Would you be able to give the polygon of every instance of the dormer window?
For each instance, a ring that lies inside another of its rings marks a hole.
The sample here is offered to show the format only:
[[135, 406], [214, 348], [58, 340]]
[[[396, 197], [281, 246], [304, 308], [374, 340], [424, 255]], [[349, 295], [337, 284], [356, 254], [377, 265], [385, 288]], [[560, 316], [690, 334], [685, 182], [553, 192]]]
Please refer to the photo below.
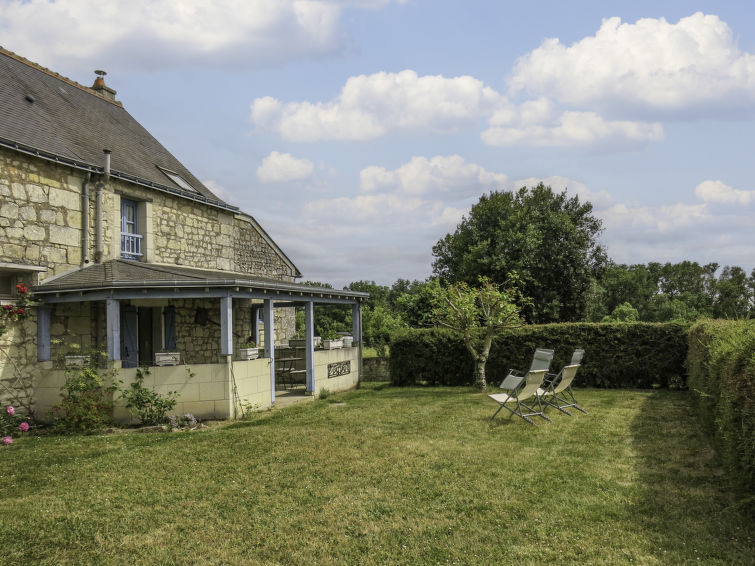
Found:
[[140, 227], [138, 224], [138, 202], [125, 199], [121, 199], [121, 258], [129, 260], [139, 260], [142, 256], [142, 242], [143, 236], [140, 232]]
[[182, 189], [187, 191], [194, 192], [198, 192], [193, 186], [177, 173], [168, 169], [163, 168], [158, 166], [159, 169], [176, 185]]

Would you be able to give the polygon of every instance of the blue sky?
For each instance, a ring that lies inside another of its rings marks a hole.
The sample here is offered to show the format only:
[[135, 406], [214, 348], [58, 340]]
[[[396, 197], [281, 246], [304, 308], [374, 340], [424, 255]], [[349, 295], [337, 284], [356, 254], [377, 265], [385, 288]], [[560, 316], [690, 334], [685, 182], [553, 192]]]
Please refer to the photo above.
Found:
[[257, 218], [308, 278], [342, 285], [362, 278], [389, 285], [398, 278], [423, 279], [431, 274], [431, 246], [453, 228], [481, 194], [494, 189], [511, 189], [541, 181], [591, 201], [605, 228], [601, 241], [615, 262], [637, 263], [691, 260], [754, 268], [755, 213], [755, 9], [752, 2], [528, 2], [413, 0], [216, 0], [210, 3], [131, 0], [128, 4], [71, 0], [0, 1], [0, 45], [84, 84], [93, 82], [95, 68], [108, 70], [106, 79], [128, 111], [214, 191]]

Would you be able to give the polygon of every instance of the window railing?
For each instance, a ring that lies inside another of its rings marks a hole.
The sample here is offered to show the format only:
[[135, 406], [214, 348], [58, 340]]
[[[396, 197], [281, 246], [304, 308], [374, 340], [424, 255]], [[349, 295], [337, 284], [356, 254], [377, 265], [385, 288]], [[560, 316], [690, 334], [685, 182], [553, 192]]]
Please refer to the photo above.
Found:
[[137, 260], [143, 255], [141, 252], [141, 243], [143, 236], [139, 234], [125, 233], [121, 232], [121, 255], [122, 259]]

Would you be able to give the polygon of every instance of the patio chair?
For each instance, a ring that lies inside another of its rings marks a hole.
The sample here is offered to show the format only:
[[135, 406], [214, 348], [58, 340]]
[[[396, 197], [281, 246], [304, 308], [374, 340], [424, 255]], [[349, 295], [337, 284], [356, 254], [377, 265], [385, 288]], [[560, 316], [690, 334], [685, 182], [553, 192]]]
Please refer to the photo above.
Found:
[[[534, 354], [530, 368], [526, 375], [514, 369], [510, 369], [508, 374], [499, 387], [510, 392], [506, 393], [492, 394], [488, 396], [501, 405], [491, 419], [491, 422], [501, 409], [505, 408], [514, 414], [533, 424], [535, 423], [528, 417], [538, 415], [550, 421], [543, 413], [539, 397], [537, 400], [539, 411], [521, 402], [536, 395], [543, 382], [553, 356], [553, 350], [537, 348]], [[516, 408], [512, 409], [505, 404], [516, 403]], [[522, 407], [531, 412], [524, 414]]]
[[572, 407], [586, 414], [589, 414], [586, 410], [579, 406], [575, 398], [571, 389], [571, 385], [580, 366], [581, 360], [584, 354], [584, 350], [578, 348], [573, 354], [571, 363], [567, 365], [557, 374], [547, 374], [547, 375], [542, 387], [538, 389], [537, 394], [543, 403], [554, 407], [564, 413], [571, 416], [567, 408]]
[[[487, 395], [501, 406], [490, 419], [492, 421], [503, 408], [518, 416], [531, 424], [536, 424], [528, 417], [539, 416], [550, 422], [550, 418], [543, 414], [543, 408], [537, 393], [545, 377], [546, 369], [529, 370], [525, 376], [519, 376], [511, 373], [500, 383], [500, 388], [509, 392]], [[528, 405], [524, 401], [534, 396], [538, 405], [538, 410]], [[508, 403], [517, 405], [513, 408], [507, 406]], [[520, 390], [520, 384], [524, 383]], [[529, 412], [523, 412], [523, 408]]]

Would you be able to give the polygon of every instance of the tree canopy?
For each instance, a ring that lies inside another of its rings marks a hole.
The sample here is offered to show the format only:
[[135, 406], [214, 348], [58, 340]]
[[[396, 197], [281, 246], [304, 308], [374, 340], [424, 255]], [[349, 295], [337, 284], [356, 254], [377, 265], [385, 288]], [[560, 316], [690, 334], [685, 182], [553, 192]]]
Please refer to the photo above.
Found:
[[534, 323], [583, 320], [585, 314], [587, 297], [593, 279], [599, 276], [606, 262], [606, 256], [597, 239], [602, 230], [601, 221], [592, 214], [592, 205], [588, 202], [580, 203], [578, 196], [568, 197], [566, 191], [558, 193], [542, 183], [532, 188], [524, 187], [515, 192], [495, 191], [481, 197], [452, 233], [439, 240], [433, 248], [435, 275], [446, 281], [474, 284], [481, 275], [498, 284], [504, 283], [509, 273], [517, 273], [522, 283], [522, 295], [532, 298], [532, 304], [523, 311], [527, 320]]

